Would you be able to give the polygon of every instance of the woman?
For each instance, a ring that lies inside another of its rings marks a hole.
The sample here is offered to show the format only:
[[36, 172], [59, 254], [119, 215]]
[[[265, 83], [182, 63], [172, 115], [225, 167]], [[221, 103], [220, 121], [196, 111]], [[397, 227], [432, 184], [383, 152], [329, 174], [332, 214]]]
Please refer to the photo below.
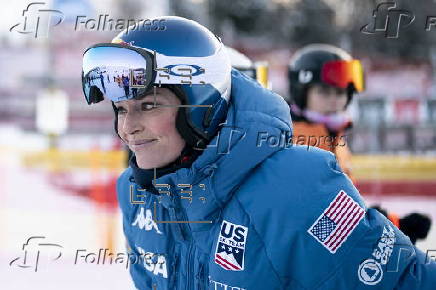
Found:
[[[97, 66], [104, 66], [110, 70], [122, 64], [125, 69], [143, 68], [147, 84], [138, 90], [138, 98], [134, 99], [113, 87], [106, 95], [114, 107], [117, 133], [135, 154], [117, 184], [118, 197], [123, 216], [124, 231], [132, 257], [130, 271], [137, 289], [344, 289], [373, 287], [408, 289], [430, 289], [436, 281], [436, 263], [425, 264], [425, 255], [414, 248], [408, 239], [375, 210], [367, 210], [359, 194], [337, 165], [333, 155], [321, 150], [307, 151], [301, 147], [270, 146], [265, 142], [259, 142], [259, 136], [279, 137], [292, 132], [289, 110], [281, 97], [263, 88], [231, 67], [220, 39], [198, 23], [178, 17], [165, 17], [165, 31], [124, 31], [112, 41], [119, 44], [102, 44], [89, 48], [84, 55], [83, 76]], [[413, 251], [414, 255], [399, 259], [400, 248]], [[398, 263], [398, 272], [387, 271], [386, 266]], [[94, 99], [83, 89], [89, 104]], [[422, 276], [413, 275], [417, 270]]]

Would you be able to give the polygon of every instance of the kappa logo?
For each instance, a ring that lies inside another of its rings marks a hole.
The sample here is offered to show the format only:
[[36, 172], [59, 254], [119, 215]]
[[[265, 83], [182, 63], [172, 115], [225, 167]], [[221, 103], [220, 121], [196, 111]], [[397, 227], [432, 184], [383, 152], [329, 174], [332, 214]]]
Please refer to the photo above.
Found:
[[150, 209], [146, 209], [145, 214], [144, 216], [144, 209], [142, 206], [141, 209], [132, 225], [133, 226], [138, 226], [139, 229], [144, 229], [145, 231], [149, 231], [153, 229], [159, 234], [163, 234], [162, 233], [158, 228], [157, 224], [155, 222], [152, 217], [152, 213]]
[[230, 222], [223, 220], [221, 227], [220, 232], [217, 243], [215, 254], [215, 263], [227, 270], [236, 271], [240, 271], [244, 270], [244, 255], [247, 237], [248, 229], [247, 227], [240, 225], [234, 224]]

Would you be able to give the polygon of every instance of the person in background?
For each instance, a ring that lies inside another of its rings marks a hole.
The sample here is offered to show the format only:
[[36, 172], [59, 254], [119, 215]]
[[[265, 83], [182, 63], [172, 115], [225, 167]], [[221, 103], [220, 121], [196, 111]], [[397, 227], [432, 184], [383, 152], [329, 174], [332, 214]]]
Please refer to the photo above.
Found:
[[343, 171], [353, 180], [351, 168], [351, 154], [346, 142], [346, 130], [352, 128], [352, 122], [346, 111], [355, 94], [364, 90], [364, 77], [362, 65], [359, 60], [353, 58], [346, 52], [340, 48], [325, 44], [312, 44], [302, 48], [295, 53], [290, 62], [288, 75], [289, 79], [290, 106], [294, 129], [292, 141], [297, 144], [314, 146], [334, 153]]
[[[343, 171], [355, 182], [351, 168], [351, 153], [346, 143], [345, 132], [352, 127], [352, 121], [346, 111], [355, 94], [364, 90], [364, 72], [360, 61], [352, 58], [349, 54], [340, 48], [325, 44], [311, 44], [297, 51], [290, 61], [289, 70], [289, 75], [290, 110], [294, 126], [293, 143], [315, 146], [334, 153]], [[417, 239], [426, 239], [432, 222], [428, 216], [418, 213], [411, 213], [400, 219], [396, 213], [386, 211], [378, 206], [372, 207], [378, 210], [409, 237], [414, 245]]]

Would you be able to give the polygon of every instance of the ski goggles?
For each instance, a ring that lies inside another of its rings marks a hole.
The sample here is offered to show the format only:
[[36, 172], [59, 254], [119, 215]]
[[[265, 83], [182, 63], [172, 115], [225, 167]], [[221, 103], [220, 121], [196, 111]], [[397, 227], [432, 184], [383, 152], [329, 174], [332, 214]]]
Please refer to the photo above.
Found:
[[220, 49], [215, 55], [200, 57], [184, 57], [168, 56], [146, 49], [124, 44], [106, 43], [101, 43], [88, 48], [83, 54], [82, 77], [82, 86], [85, 97], [88, 104], [97, 103], [105, 99], [117, 102], [133, 98], [139, 98], [151, 92], [153, 86], [164, 84], [185, 84], [189, 85], [204, 84], [212, 84], [221, 94], [225, 83], [230, 76], [230, 63], [228, 71], [220, 71], [215, 64], [219, 61], [224, 62], [229, 62], [224, 50]]
[[354, 59], [347, 61], [342, 60], [338, 61], [330, 61], [325, 63], [322, 68], [320, 76], [321, 77], [321, 81], [327, 84], [344, 89], [348, 87], [349, 83], [353, 84], [356, 91], [361, 93], [364, 89], [364, 76], [362, 64], [359, 60]]

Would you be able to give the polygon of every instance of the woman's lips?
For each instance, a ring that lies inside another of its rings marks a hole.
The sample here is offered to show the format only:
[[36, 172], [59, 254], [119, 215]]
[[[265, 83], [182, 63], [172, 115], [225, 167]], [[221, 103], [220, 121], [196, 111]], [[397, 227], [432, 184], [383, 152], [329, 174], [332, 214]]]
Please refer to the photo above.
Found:
[[155, 143], [156, 140], [157, 142], [157, 139], [147, 139], [145, 140], [138, 140], [129, 142], [129, 147], [133, 150], [144, 148], [149, 146]]

